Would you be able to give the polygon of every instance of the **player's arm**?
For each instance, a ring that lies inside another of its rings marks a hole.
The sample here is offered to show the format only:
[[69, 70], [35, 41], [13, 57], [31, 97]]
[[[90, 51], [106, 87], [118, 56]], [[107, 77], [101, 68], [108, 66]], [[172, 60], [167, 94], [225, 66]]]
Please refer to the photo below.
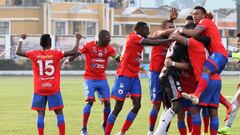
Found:
[[116, 54], [111, 57], [117, 62], [120, 63], [120, 55], [116, 53]]
[[64, 57], [75, 55], [76, 55], [76, 54], [78, 51], [79, 46], [81, 38], [82, 38], [82, 35], [78, 33], [76, 35], [76, 42], [74, 47], [70, 50], [64, 52]]
[[162, 37], [167, 37], [171, 35], [175, 30], [178, 30], [175, 28], [169, 28], [171, 29], [164, 30], [160, 30], [156, 32], [156, 33], [152, 38], [158, 39]]
[[189, 63], [183, 62], [177, 62], [173, 61], [169, 58], [166, 58], [164, 63], [166, 67], [171, 67], [172, 66], [182, 70], [186, 70], [190, 68], [190, 67]]
[[170, 21], [172, 21], [172, 22], [178, 17], [178, 13], [176, 8], [171, 8], [170, 10], [170, 14], [169, 18], [170, 16]]
[[185, 37], [179, 34], [181, 33], [178, 32], [174, 32], [174, 33], [170, 35], [169, 39], [175, 40], [176, 41], [183, 45], [188, 46], [188, 38]]
[[206, 29], [204, 27], [200, 26], [196, 26], [194, 29], [190, 29], [178, 28], [179, 32], [190, 37], [194, 37], [199, 35]]
[[158, 45], [169, 43], [173, 41], [172, 39], [154, 39], [156, 40], [148, 39], [142, 39], [142, 41], [140, 43], [141, 45], [146, 46], [160, 46]]
[[27, 36], [26, 34], [22, 34], [21, 33], [20, 38], [17, 44], [16, 48], [15, 53], [20, 56], [27, 57], [26, 54], [26, 52], [22, 50], [22, 44], [23, 40], [25, 40]]

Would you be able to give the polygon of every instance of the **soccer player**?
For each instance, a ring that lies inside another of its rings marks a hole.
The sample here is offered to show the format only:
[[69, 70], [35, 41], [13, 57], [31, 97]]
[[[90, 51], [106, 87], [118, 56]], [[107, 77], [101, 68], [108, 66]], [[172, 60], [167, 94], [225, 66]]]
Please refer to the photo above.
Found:
[[193, 103], [193, 104], [197, 104], [198, 103], [198, 99], [201, 95], [202, 92], [207, 88], [209, 80], [210, 75], [216, 73], [220, 74], [224, 68], [228, 61], [228, 54], [221, 41], [221, 37], [218, 30], [216, 26], [212, 20], [208, 18], [206, 18], [207, 13], [205, 9], [204, 8], [200, 6], [196, 6], [193, 10], [192, 14], [193, 16], [194, 22], [198, 25], [192, 30], [180, 29], [180, 33], [193, 37], [202, 34], [200, 35], [209, 36], [211, 39], [209, 47], [208, 45], [208, 50], [210, 54], [209, 58], [208, 58], [204, 64], [204, 65], [201, 76], [199, 81], [198, 86], [195, 92], [191, 94], [183, 93], [182, 93], [184, 98], [190, 99]]
[[130, 111], [127, 116], [125, 121], [119, 134], [122, 135], [127, 131], [133, 122], [141, 106], [141, 85], [138, 76], [141, 58], [141, 54], [145, 45], [150, 45], [155, 46], [162, 45], [160, 44], [171, 42], [171, 40], [167, 39], [158, 39], [154, 40], [146, 38], [150, 34], [148, 25], [144, 22], [138, 22], [135, 26], [135, 32], [130, 33], [127, 38], [126, 44], [123, 49], [123, 51], [121, 57], [120, 63], [117, 69], [117, 74], [113, 87], [111, 95], [111, 97], [115, 99], [115, 105], [113, 111], [109, 114], [107, 122], [106, 130], [105, 131], [105, 135], [107, 135], [111, 134], [111, 131], [114, 125], [114, 123], [118, 115], [121, 110], [124, 103], [125, 98], [128, 93], [130, 94], [133, 105], [132, 109]]
[[[221, 134], [231, 134], [231, 127], [235, 118], [236, 118], [237, 114], [240, 104], [240, 82], [237, 86], [237, 92], [231, 101], [231, 102], [235, 109], [233, 109], [235, 110], [229, 113], [231, 114], [227, 114], [226, 119], [225, 117], [226, 122], [225, 127], [222, 128], [218, 130], [218, 133]], [[231, 55], [228, 55], [234, 59], [238, 59], [236, 60], [240, 61], [240, 33], [236, 36], [238, 37], [237, 40], [238, 52], [234, 53], [235, 52], [229, 53]]]
[[[157, 119], [158, 113], [160, 109], [163, 93], [162, 87], [159, 82], [159, 77], [161, 70], [164, 65], [164, 62], [168, 47], [169, 47], [169, 44], [163, 44], [165, 45], [156, 46], [152, 47], [150, 63], [150, 80], [149, 78], [150, 86], [150, 96], [152, 103], [152, 107], [150, 111], [149, 120], [149, 130], [148, 135], [153, 135], [154, 131], [155, 124]], [[165, 29], [174, 28], [173, 22], [170, 20], [164, 20], [161, 25], [161, 29]], [[155, 32], [153, 35], [154, 36]]]
[[[210, 82], [207, 88], [202, 94], [200, 97], [200, 101], [199, 104], [191, 108], [191, 112], [193, 120], [193, 125], [192, 132], [195, 134], [200, 135], [201, 131], [201, 126], [200, 109], [203, 107], [207, 107], [209, 112], [210, 120], [210, 133], [211, 135], [215, 135], [217, 134], [218, 124], [218, 113], [217, 113], [219, 101], [220, 101], [221, 80], [217, 73], [211, 75]], [[193, 70], [195, 70], [194, 75], [195, 73], [196, 80], [199, 80], [201, 71], [202, 70], [198, 70], [203, 68], [200, 67], [203, 67], [206, 56], [204, 49], [204, 45], [202, 44], [197, 43], [193, 38], [188, 39], [176, 33], [175, 33], [169, 38], [172, 38], [183, 44], [188, 46], [188, 52], [191, 63]], [[206, 39], [200, 39], [206, 42]], [[206, 48], [208, 44], [205, 44]], [[197, 54], [196, 56], [196, 52], [198, 52]], [[195, 61], [198, 60], [197, 62]]]
[[86, 135], [88, 134], [87, 127], [88, 120], [90, 115], [92, 106], [95, 101], [95, 92], [97, 92], [104, 106], [103, 113], [103, 121], [102, 126], [104, 130], [105, 130], [107, 118], [110, 112], [111, 112], [110, 101], [110, 92], [108, 83], [106, 78], [106, 74], [105, 73], [108, 61], [108, 58], [111, 57], [117, 61], [119, 62], [120, 58], [113, 47], [112, 48], [109, 44], [111, 40], [109, 32], [105, 30], [101, 30], [98, 35], [98, 41], [91, 41], [87, 43], [81, 48], [80, 47], [79, 52], [78, 54], [67, 59], [64, 63], [64, 65], [68, 64], [68, 63], [81, 54], [85, 54], [86, 64], [85, 63], [84, 84], [84, 93], [86, 100], [86, 104], [83, 109], [83, 118], [82, 122], [83, 126], [81, 130], [81, 135]]
[[34, 87], [34, 91], [32, 103], [32, 110], [36, 110], [38, 114], [37, 120], [38, 134], [40, 135], [44, 135], [44, 124], [45, 108], [48, 101], [49, 110], [54, 110], [57, 117], [57, 123], [59, 130], [59, 135], [65, 135], [65, 125], [63, 111], [63, 102], [60, 90], [60, 60], [64, 57], [73, 55], [76, 53], [79, 46], [79, 42], [82, 37], [80, 34], [76, 34], [76, 43], [74, 47], [69, 51], [51, 50], [50, 49], [52, 45], [51, 38], [49, 34], [43, 34], [40, 39], [40, 44], [42, 48], [41, 50], [37, 50], [23, 51], [22, 48], [22, 44], [23, 40], [25, 40], [27, 36], [24, 34], [22, 34], [18, 42], [16, 49], [16, 53], [17, 55], [29, 58], [31, 60], [33, 69]]

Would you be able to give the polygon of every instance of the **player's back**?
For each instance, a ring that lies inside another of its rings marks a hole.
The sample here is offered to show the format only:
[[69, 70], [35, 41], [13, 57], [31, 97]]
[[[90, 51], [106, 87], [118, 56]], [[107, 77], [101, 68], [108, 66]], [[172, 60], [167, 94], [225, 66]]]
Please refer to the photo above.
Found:
[[199, 24], [197, 25], [204, 27], [205, 29], [202, 33], [202, 35], [210, 37], [211, 40], [209, 45], [208, 48], [208, 49], [210, 53], [215, 52], [217, 52], [224, 55], [224, 56], [228, 57], [228, 54], [222, 43], [221, 37], [217, 27], [212, 20], [211, 20], [207, 18], [206, 18], [202, 20], [201, 20]]
[[36, 50], [32, 51], [28, 51], [27, 53], [27, 57], [31, 60], [32, 64], [34, 80], [34, 92], [41, 95], [50, 95], [55, 93], [59, 91], [60, 89], [60, 60], [63, 58], [64, 54], [62, 51], [56, 50]]

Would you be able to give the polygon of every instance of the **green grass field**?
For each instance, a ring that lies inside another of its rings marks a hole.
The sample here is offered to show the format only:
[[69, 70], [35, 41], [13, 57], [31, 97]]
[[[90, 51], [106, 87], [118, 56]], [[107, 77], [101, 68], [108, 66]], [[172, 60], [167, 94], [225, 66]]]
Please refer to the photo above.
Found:
[[[0, 135], [33, 135], [37, 134], [36, 124], [36, 120], [37, 112], [30, 110], [33, 87], [32, 77], [8, 76], [1, 76], [0, 79], [0, 121]], [[65, 106], [64, 110], [66, 126], [66, 135], [77, 135], [80, 133], [82, 116], [82, 109], [84, 105], [83, 90], [83, 78], [77, 76], [73, 77], [61, 77], [61, 89], [64, 101]], [[138, 115], [133, 124], [127, 133], [129, 135], [146, 135], [148, 128], [148, 116], [151, 105], [149, 98], [149, 85], [147, 79], [141, 79], [143, 94], [142, 103], [142, 107]], [[92, 111], [88, 125], [89, 135], [100, 135], [104, 133], [101, 128], [102, 114], [102, 106], [98, 99], [92, 109]], [[236, 91], [236, 85], [239, 81], [239, 77], [223, 77], [223, 86], [222, 93], [227, 96], [233, 96]], [[58, 130], [57, 130], [55, 114], [51, 111], [47, 111], [45, 119], [45, 135], [57, 135]], [[120, 129], [127, 113], [131, 107], [131, 103], [128, 98], [125, 103], [122, 111], [116, 121], [115, 126], [112, 133], [114, 134], [118, 132]], [[240, 135], [240, 126], [239, 117], [237, 117], [233, 126], [233, 130], [232, 135]], [[178, 133], [176, 118], [174, 118], [169, 131], [169, 135], [177, 135]], [[219, 114], [220, 122], [220, 127], [224, 126], [225, 108], [220, 104]], [[115, 77], [108, 77], [110, 88], [112, 86]], [[115, 102], [111, 99], [112, 103]]]

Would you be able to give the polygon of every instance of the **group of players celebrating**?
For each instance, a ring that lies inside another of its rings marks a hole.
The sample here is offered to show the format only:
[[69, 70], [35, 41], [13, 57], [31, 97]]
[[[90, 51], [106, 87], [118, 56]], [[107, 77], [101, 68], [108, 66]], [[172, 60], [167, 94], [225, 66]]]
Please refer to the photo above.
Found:
[[[103, 104], [103, 121], [102, 126], [105, 135], [110, 135], [116, 119], [122, 108], [126, 97], [129, 96], [132, 101], [132, 107], [127, 115], [123, 125], [118, 135], [124, 135], [131, 125], [141, 107], [141, 98], [142, 94], [140, 81], [138, 74], [141, 69], [140, 65], [142, 53], [144, 46], [152, 46], [152, 53], [150, 63], [150, 95], [152, 103], [152, 107], [149, 117], [149, 128], [148, 135], [166, 135], [170, 126], [170, 122], [177, 113], [178, 117], [178, 127], [181, 135], [187, 135], [187, 129], [184, 121], [185, 117], [185, 111], [188, 111], [187, 120], [189, 131], [192, 135], [201, 135], [201, 123], [200, 110], [204, 111], [204, 124], [208, 125], [210, 119], [210, 135], [216, 135], [218, 131], [219, 121], [218, 116], [218, 106], [220, 101], [227, 109], [227, 120], [232, 122], [227, 122], [226, 126], [218, 132], [225, 134], [230, 131], [231, 124], [236, 115], [239, 103], [239, 94], [238, 92], [230, 104], [221, 93], [221, 81], [220, 74], [224, 68], [228, 61], [228, 56], [240, 58], [239, 53], [228, 53], [222, 44], [220, 35], [216, 26], [212, 20], [212, 16], [208, 14], [204, 8], [200, 6], [196, 6], [193, 10], [191, 15], [186, 17], [186, 25], [182, 28], [174, 28], [173, 20], [177, 18], [177, 12], [175, 8], [170, 11], [171, 19], [163, 21], [160, 30], [153, 33], [151, 37], [148, 25], [144, 22], [138, 22], [135, 26], [135, 31], [129, 34], [120, 56], [109, 44], [111, 40], [110, 33], [106, 30], [101, 30], [98, 35], [98, 40], [94, 41], [88, 42], [79, 48], [79, 41], [83, 38], [81, 34], [76, 33], [76, 45], [69, 51], [51, 50], [51, 38], [49, 34], [43, 34], [40, 40], [41, 50], [37, 50], [23, 51], [21, 48], [23, 40], [28, 36], [21, 34], [16, 50], [16, 54], [30, 59], [33, 67], [34, 85], [34, 91], [32, 105], [32, 109], [38, 112], [37, 122], [38, 132], [39, 135], [44, 135], [44, 120], [46, 104], [48, 101], [49, 109], [55, 111], [59, 130], [59, 135], [65, 135], [65, 125], [63, 111], [63, 103], [60, 90], [60, 62], [63, 57], [71, 56], [64, 61], [62, 66], [64, 67], [80, 55], [85, 54], [84, 93], [86, 100], [86, 104], [83, 108], [83, 114], [81, 135], [88, 135], [87, 125], [91, 110], [95, 100], [95, 93], [96, 91]], [[109, 57], [111, 57], [119, 64], [116, 72], [116, 76], [111, 95], [105, 72]], [[164, 110], [160, 117], [159, 124], [155, 132], [154, 130], [161, 103], [163, 104]], [[112, 112], [110, 105], [110, 95], [116, 101]], [[208, 132], [207, 127], [205, 132]]]

